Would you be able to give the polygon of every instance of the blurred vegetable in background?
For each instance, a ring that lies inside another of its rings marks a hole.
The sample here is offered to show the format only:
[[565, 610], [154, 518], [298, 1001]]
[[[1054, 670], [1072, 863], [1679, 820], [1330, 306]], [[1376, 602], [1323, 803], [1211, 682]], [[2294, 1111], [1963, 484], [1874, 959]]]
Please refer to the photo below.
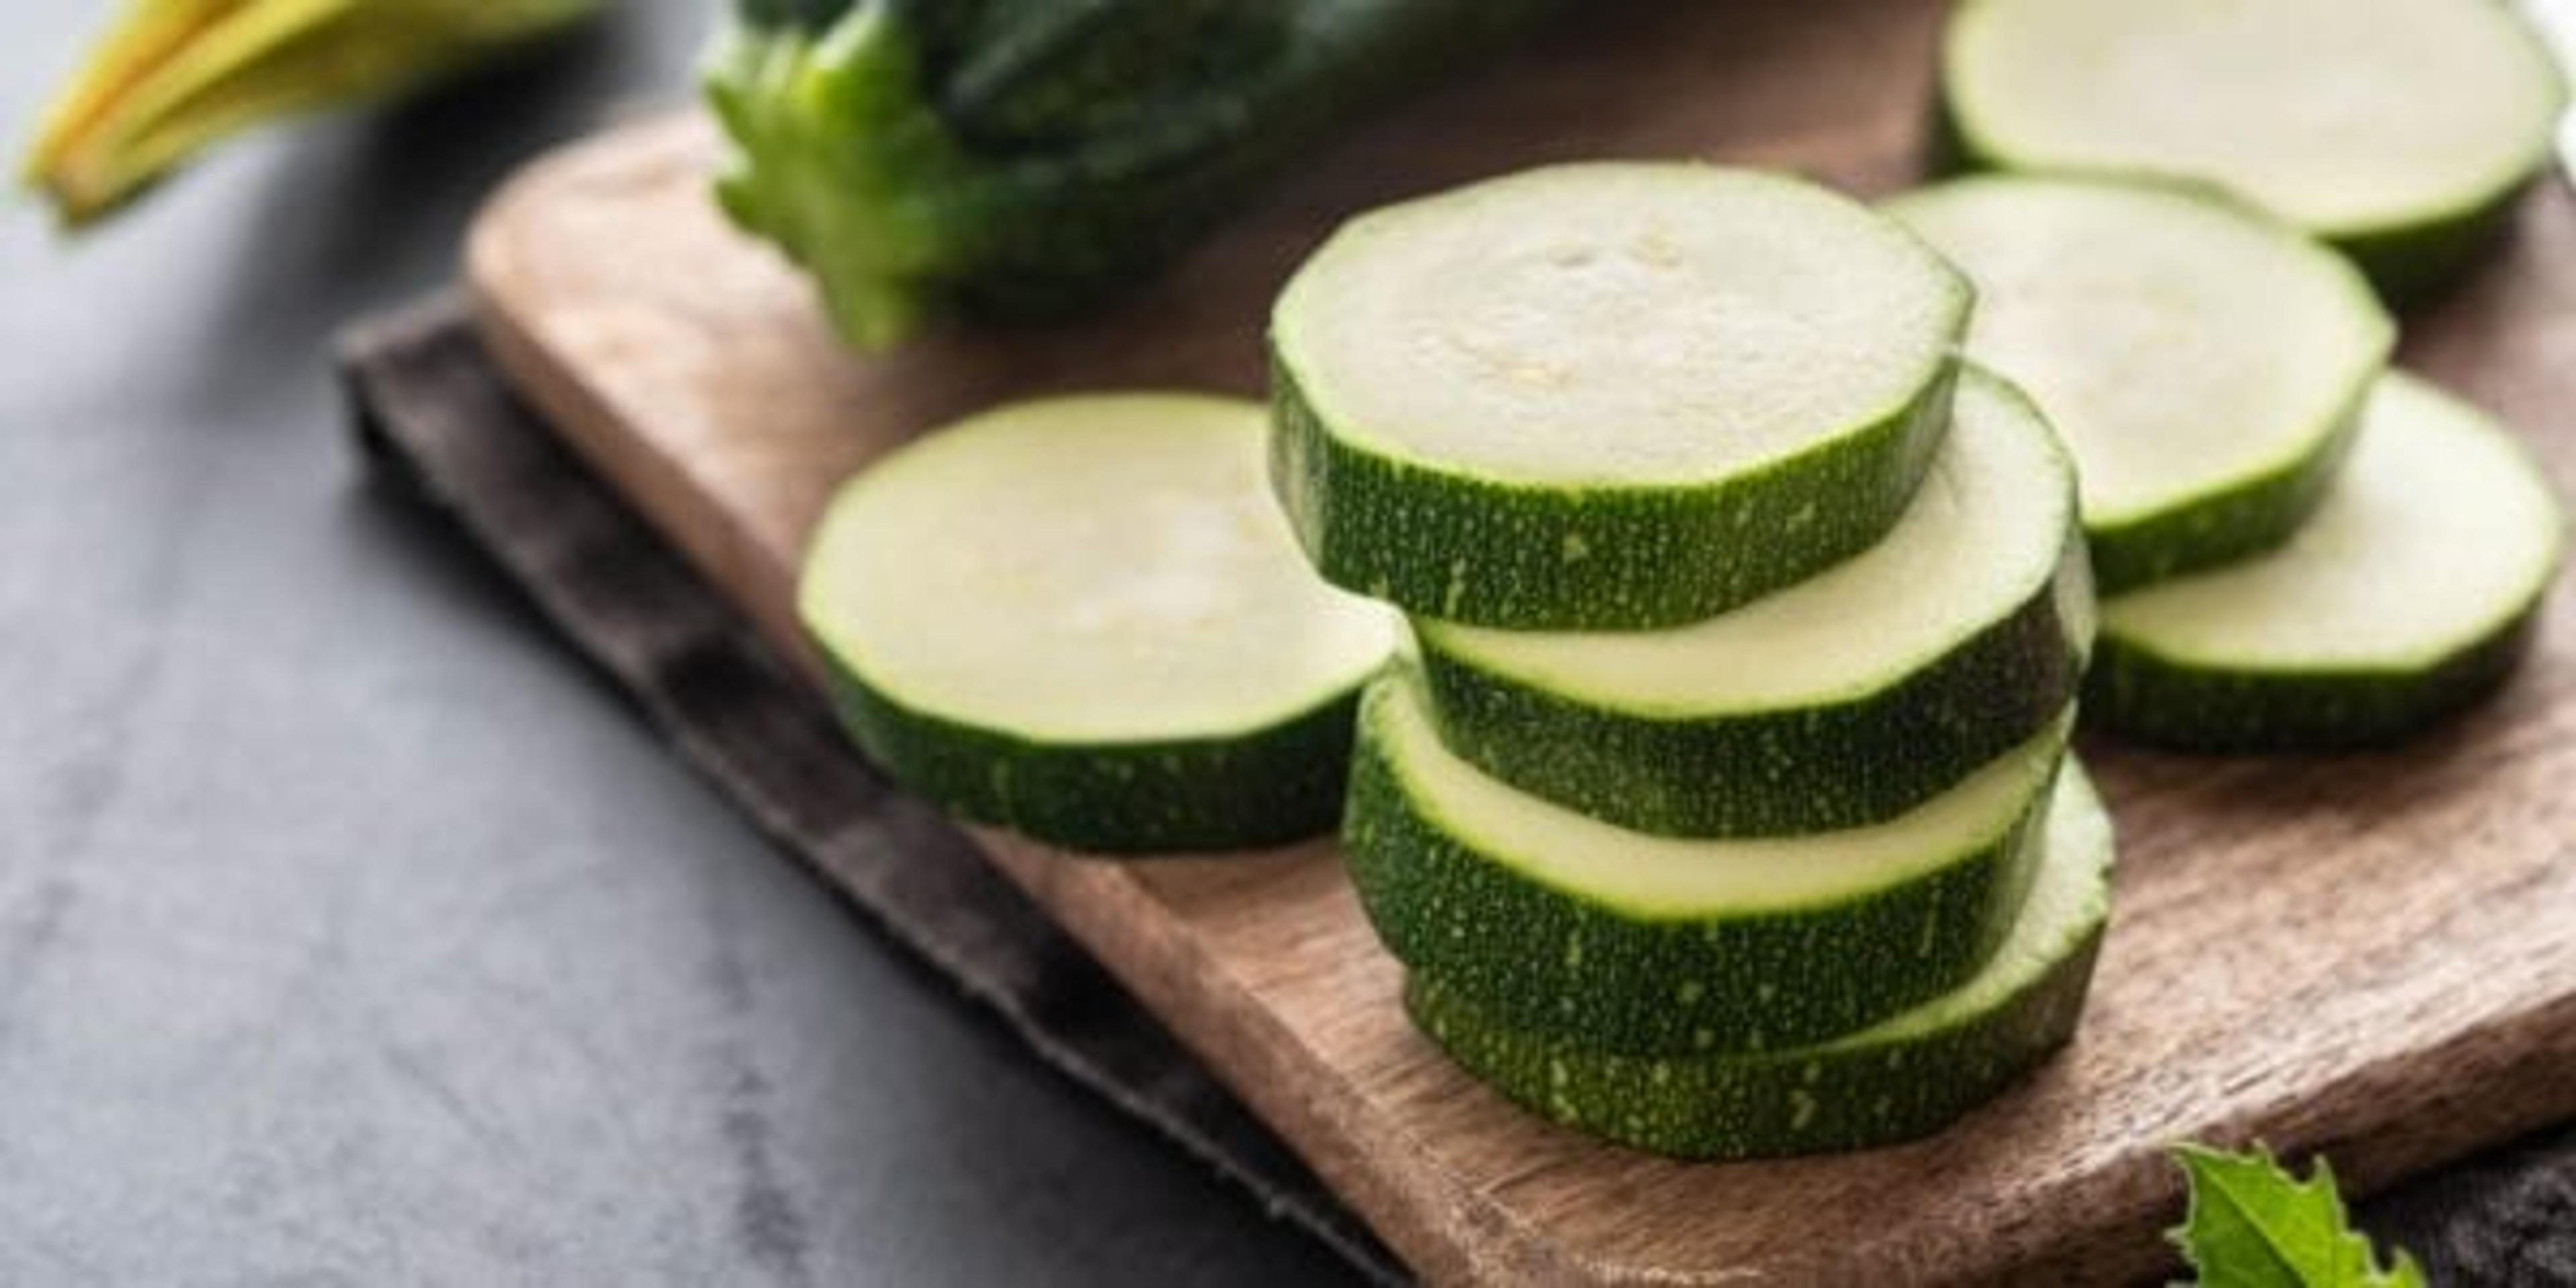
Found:
[[601, 0], [128, 0], [126, 11], [46, 115], [24, 169], [23, 180], [51, 203], [66, 227], [80, 227], [112, 212], [212, 143], [232, 133], [279, 117], [359, 100], [386, 97], [568, 24], [600, 8]]
[[1489, 52], [1555, 6], [1557, 0], [742, 0], [710, 59], [706, 89], [736, 148], [718, 194], [737, 223], [776, 242], [815, 276], [840, 334], [859, 346], [884, 347], [947, 314], [1020, 321], [1067, 315], [1145, 278], [1321, 135], [1393, 94]]

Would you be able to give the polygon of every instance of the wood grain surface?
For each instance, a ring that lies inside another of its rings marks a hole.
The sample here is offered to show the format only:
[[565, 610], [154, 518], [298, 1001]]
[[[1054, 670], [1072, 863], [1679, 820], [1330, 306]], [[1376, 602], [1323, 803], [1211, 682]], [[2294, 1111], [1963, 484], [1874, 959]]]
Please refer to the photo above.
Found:
[[[1366, 929], [1330, 848], [1115, 867], [988, 835], [987, 849], [1234, 1084], [1428, 1279], [1519, 1283], [2122, 1281], [2160, 1269], [2179, 1184], [2159, 1148], [2178, 1137], [2323, 1150], [2363, 1189], [2576, 1111], [2576, 613], [2560, 594], [2526, 673], [2479, 714], [2399, 754], [2320, 760], [2188, 760], [2090, 747], [2124, 837], [2117, 913], [2081, 1036], [2036, 1078], [1947, 1134], [1912, 1145], [1832, 1159], [1688, 1166], [1592, 1143], [1526, 1116], [1462, 1075], [1404, 1023], [1396, 971]], [[1540, 161], [1599, 155], [1691, 155], [1798, 168], [1871, 193], [1913, 176], [1937, 10], [1889, 0], [1814, 3], [1630, 5], [1371, 127], [1280, 188], [1143, 298], [1073, 330], [946, 336], [883, 359], [852, 359], [833, 342], [801, 278], [723, 224], [704, 196], [716, 143], [695, 117], [645, 123], [570, 149], [531, 168], [495, 200], [473, 236], [469, 264], [495, 350], [566, 436], [793, 655], [791, 584], [806, 531], [835, 481], [912, 433], [1007, 396], [1125, 384], [1259, 390], [1261, 318], [1276, 284], [1342, 213], [1390, 198]], [[2563, 490], [2576, 481], [2576, 205], [2555, 182], [2526, 201], [2512, 239], [2463, 291], [2411, 320], [2405, 359], [2511, 419], [2543, 453]]]

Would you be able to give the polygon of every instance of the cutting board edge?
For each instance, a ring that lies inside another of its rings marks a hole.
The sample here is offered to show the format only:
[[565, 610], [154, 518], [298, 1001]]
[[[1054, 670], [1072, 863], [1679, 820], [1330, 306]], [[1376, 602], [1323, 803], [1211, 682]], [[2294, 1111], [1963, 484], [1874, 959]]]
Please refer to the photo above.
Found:
[[[684, 465], [641, 436], [615, 433], [626, 414], [612, 397], [582, 376], [578, 363], [554, 351], [539, 335], [537, 321], [517, 316], [510, 287], [517, 270], [513, 232], [524, 211], [545, 200], [552, 185], [580, 182], [585, 170], [615, 158], [620, 141], [677, 153], [710, 128], [700, 111], [683, 110], [581, 139], [525, 163], [503, 181], [469, 224], [463, 255], [465, 293], [476, 332], [514, 389], [541, 413], [539, 418], [664, 539], [715, 587], [762, 586], [773, 578], [774, 566], [738, 523], [715, 506], [701, 507]], [[818, 682], [825, 672], [809, 648], [793, 612], [793, 595], [774, 587], [766, 594], [727, 593], [726, 600], [751, 617], [760, 634], [809, 680]]]
[[1437, 1282], [1620, 1283], [1622, 1278], [1587, 1269], [1505, 1211], [1442, 1172], [1408, 1132], [1397, 1151], [1361, 1149], [1367, 1135], [1332, 1107], [1362, 1104], [1356, 1089], [1325, 1097], [1299, 1085], [1317, 1069], [1283, 1021], [1248, 995], [1218, 961], [1180, 934], [1152, 891], [1128, 871], [1090, 860], [978, 836], [979, 849], [1150, 1008], [1325, 1179], [1415, 1271]]

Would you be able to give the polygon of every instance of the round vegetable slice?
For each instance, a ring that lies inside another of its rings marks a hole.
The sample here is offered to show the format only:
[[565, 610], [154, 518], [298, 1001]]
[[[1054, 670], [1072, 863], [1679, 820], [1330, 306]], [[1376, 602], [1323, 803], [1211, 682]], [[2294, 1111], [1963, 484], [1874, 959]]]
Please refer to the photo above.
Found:
[[1674, 836], [1731, 836], [1814, 832], [1878, 822], [1920, 804], [2048, 726], [2074, 697], [2092, 632], [2092, 603], [2071, 467], [2039, 413], [2012, 387], [1973, 368], [1962, 377], [1946, 443], [1908, 512], [1880, 543], [1816, 576], [1707, 621], [1667, 630], [1619, 633], [1511, 632], [1423, 620], [1416, 623], [1432, 711], [1446, 745], [1498, 778], [1612, 824]]
[[2394, 343], [2394, 324], [2350, 264], [2295, 231], [2214, 192], [2172, 184], [1990, 175], [1945, 183], [1898, 198], [1888, 207], [1961, 265], [1980, 290], [1969, 352], [2030, 392], [2075, 456], [2096, 577], [2107, 593], [2278, 546], [2315, 506], [2342, 455], [2361, 404]]
[[2065, 745], [2067, 716], [1933, 800], [1886, 824], [1801, 837], [1685, 840], [1626, 831], [1508, 787], [1446, 750], [1435, 734], [1413, 679], [1399, 671], [1379, 681], [1364, 699], [1343, 843], [1350, 874], [1368, 915], [1395, 958], [1460, 990], [1509, 1023], [1545, 1026], [1598, 1049], [1649, 1052], [1755, 1051], [1794, 1045], [1873, 1022], [1954, 985], [1978, 968], [2009, 926], [2029, 881], [2036, 821]]
[[832, 674], [845, 723], [872, 757], [903, 784], [952, 812], [1076, 849], [1118, 853], [1258, 847], [1328, 831], [1338, 816], [1357, 690], [1386, 660], [1401, 627], [1388, 610], [1325, 586], [1303, 560], [1265, 485], [1265, 420], [1257, 404], [1175, 393], [1065, 397], [995, 409], [905, 447], [845, 484], [830, 504], [809, 551], [798, 590], [801, 619]]
[[1683, 163], [1595, 163], [1538, 169], [1380, 210], [1347, 223], [1298, 271], [1273, 310], [1274, 480], [1304, 546], [1328, 580], [1426, 616], [1510, 628], [1624, 629], [1670, 625], [1710, 616], [1813, 573], [1871, 544], [1899, 519], [1945, 429], [1956, 343], [1966, 324], [1971, 292], [1954, 271], [1905, 230], [1848, 199], [1797, 179]]
[[2545, 162], [2566, 92], [2548, 50], [2509, 4], [2430, 0], [2268, 0], [2253, 4], [2209, 0], [1973, 0], [1956, 12], [1943, 41], [1944, 110], [1962, 162], [2003, 168], [2163, 173], [2218, 182], [2350, 252], [2391, 297], [2405, 298], [2443, 281], [2465, 264], [2518, 190]]
[[2501, 682], [2524, 651], [2564, 544], [2564, 521], [2547, 480], [2503, 427], [2423, 381], [2392, 372], [2375, 389], [2353, 458], [2311, 522], [2278, 552], [2122, 596], [2105, 603], [2101, 655], [2088, 682], [2087, 715], [2122, 734], [2175, 747], [2208, 750], [2336, 749], [2387, 742], [2463, 707]]
[[2077, 1026], [2108, 917], [2114, 843], [2111, 823], [2080, 767], [2069, 761], [2046, 821], [2040, 870], [2008, 938], [1981, 971], [1956, 989], [1866, 1029], [1821, 1044], [1754, 1055], [1646, 1056], [1606, 1052], [1559, 1033], [1516, 1026], [1440, 976], [1416, 971], [1408, 979], [1405, 1002], [1417, 1025], [1465, 1068], [1532, 1111], [1572, 1127], [1653, 1152], [1692, 1158], [1731, 1159], [1877, 1147], [1934, 1132], [1991, 1099], [2069, 1041]]

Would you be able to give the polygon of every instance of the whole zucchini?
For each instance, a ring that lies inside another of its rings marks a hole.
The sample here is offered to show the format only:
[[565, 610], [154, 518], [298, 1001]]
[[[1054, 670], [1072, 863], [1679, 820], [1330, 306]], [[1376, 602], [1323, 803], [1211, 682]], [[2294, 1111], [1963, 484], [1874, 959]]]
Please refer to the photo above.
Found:
[[1036, 321], [1076, 312], [1153, 273], [1307, 145], [1373, 103], [1499, 45], [1554, 5], [1555, 0], [742, 0], [709, 59], [706, 90], [734, 146], [718, 197], [736, 223], [775, 242], [814, 275], [838, 331], [854, 345], [883, 348], [942, 316]]

